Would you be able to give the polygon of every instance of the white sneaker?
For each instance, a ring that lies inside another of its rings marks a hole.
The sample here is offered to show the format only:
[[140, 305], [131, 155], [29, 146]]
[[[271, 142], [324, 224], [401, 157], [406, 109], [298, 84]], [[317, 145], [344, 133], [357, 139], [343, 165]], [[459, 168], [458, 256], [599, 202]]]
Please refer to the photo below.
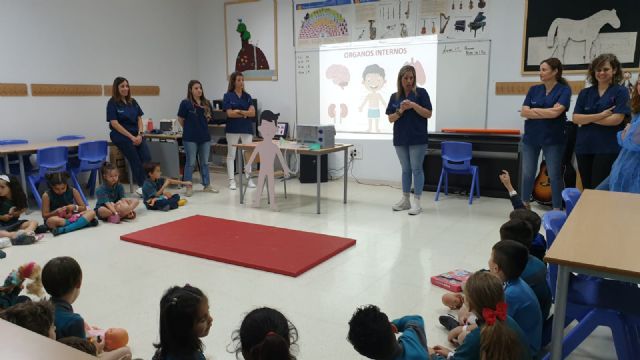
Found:
[[252, 179], [249, 179], [247, 186], [250, 188], [255, 188], [256, 186], [254, 182], [253, 183]]
[[141, 197], [143, 196], [142, 188], [140, 187], [134, 192], [137, 192], [135, 193]]
[[416, 215], [421, 213], [422, 211], [422, 209], [418, 201], [415, 201], [408, 212], [409, 215]]
[[6, 237], [2, 237], [1, 239], [0, 237], [0, 249], [5, 248], [12, 246], [12, 244], [10, 238]]
[[229, 185], [229, 189], [231, 190], [235, 190], [237, 189], [235, 180], [230, 180]]
[[215, 193], [219, 193], [219, 190], [209, 185], [208, 185], [204, 187], [202, 191], [204, 192]]
[[395, 211], [401, 211], [410, 209], [411, 207], [410, 201], [408, 197], [404, 197], [403, 195], [403, 198], [398, 202], [392, 206], [392, 209]]

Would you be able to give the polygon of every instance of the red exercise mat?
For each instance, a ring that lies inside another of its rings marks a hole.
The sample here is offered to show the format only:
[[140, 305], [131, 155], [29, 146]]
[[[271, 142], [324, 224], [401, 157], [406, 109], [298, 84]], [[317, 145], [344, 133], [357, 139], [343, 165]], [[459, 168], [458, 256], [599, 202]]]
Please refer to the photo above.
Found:
[[223, 262], [296, 277], [355, 244], [356, 240], [339, 237], [229, 220], [198, 215], [185, 218], [121, 236], [122, 240], [166, 250]]

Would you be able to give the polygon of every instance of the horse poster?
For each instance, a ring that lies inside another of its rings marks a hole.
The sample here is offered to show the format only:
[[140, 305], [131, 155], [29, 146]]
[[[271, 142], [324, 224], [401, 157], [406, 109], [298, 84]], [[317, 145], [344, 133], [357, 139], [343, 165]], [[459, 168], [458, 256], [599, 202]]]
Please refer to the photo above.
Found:
[[538, 73], [540, 62], [549, 57], [557, 57], [563, 64], [566, 72], [585, 72], [591, 60], [603, 53], [612, 53], [616, 55], [625, 69], [638, 69], [640, 64], [640, 44], [638, 37], [640, 22], [636, 19], [640, 9], [640, 0], [582, 0], [578, 2], [574, 0], [527, 0], [526, 7], [522, 65], [522, 73]]

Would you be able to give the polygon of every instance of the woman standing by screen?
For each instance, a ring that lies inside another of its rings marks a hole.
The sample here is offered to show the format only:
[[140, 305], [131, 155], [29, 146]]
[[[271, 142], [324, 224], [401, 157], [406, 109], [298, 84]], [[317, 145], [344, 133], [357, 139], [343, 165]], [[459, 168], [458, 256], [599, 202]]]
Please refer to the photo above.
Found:
[[562, 208], [562, 191], [564, 187], [561, 168], [566, 140], [565, 131], [566, 113], [570, 106], [571, 90], [567, 82], [562, 76], [563, 71], [561, 62], [556, 58], [550, 58], [541, 62], [539, 74], [542, 84], [532, 86], [526, 96], [521, 111], [521, 116], [525, 118], [524, 131], [521, 148], [523, 168], [521, 194], [523, 203], [528, 207], [534, 184], [540, 150], [545, 158], [552, 189], [552, 202], [553, 208], [558, 210]]
[[[234, 164], [236, 153], [236, 146], [240, 141], [244, 144], [252, 143], [253, 137], [253, 119], [256, 115], [256, 111], [252, 103], [252, 97], [244, 90], [244, 78], [241, 72], [233, 72], [229, 78], [228, 89], [223, 98], [223, 110], [225, 110], [228, 117], [228, 121], [226, 125], [227, 153], [227, 167], [229, 183], [229, 187], [232, 191], [236, 189], [236, 184], [234, 176]], [[253, 182], [249, 179], [248, 187], [255, 187]], [[237, 170], [242, 173], [242, 168]]]
[[131, 97], [128, 80], [122, 77], [118, 77], [113, 81], [112, 92], [112, 96], [107, 105], [107, 122], [109, 122], [110, 134], [110, 138], [112, 142], [123, 154], [128, 161], [130, 165], [134, 182], [141, 188], [145, 180], [146, 175], [143, 169], [143, 164], [147, 162], [151, 161], [150, 153], [145, 141], [142, 136], [144, 129], [142, 119], [143, 111], [135, 99]]
[[[422, 211], [420, 200], [424, 185], [425, 179], [423, 168], [423, 163], [427, 147], [428, 127], [428, 120], [432, 114], [432, 107], [427, 90], [416, 86], [416, 74], [414, 66], [406, 65], [400, 69], [397, 80], [397, 92], [391, 96], [386, 111], [389, 120], [393, 125], [393, 143], [402, 168], [402, 199], [391, 208], [395, 211], [409, 210], [409, 215], [417, 215]], [[414, 188], [414, 203], [410, 203], [410, 196], [412, 177]]]
[[623, 120], [630, 114], [629, 101], [629, 92], [624, 86], [620, 85], [623, 75], [620, 63], [614, 54], [603, 54], [592, 60], [588, 71], [587, 80], [592, 86], [586, 88], [581, 91], [578, 97], [573, 115], [573, 122], [579, 125], [576, 142], [575, 151], [582, 183], [585, 189], [592, 189], [599, 185], [610, 173], [612, 166], [618, 155], [620, 148], [616, 137], [618, 132], [624, 129]]

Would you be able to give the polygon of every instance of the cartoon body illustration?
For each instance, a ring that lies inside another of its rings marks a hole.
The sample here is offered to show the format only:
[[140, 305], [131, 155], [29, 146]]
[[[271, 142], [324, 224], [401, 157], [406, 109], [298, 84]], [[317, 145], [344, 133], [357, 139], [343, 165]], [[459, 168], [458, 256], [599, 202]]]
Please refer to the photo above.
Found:
[[380, 107], [386, 108], [387, 104], [379, 92], [386, 82], [385, 77], [385, 70], [375, 63], [366, 67], [363, 72], [363, 84], [368, 92], [358, 110], [361, 112], [366, 104], [368, 106], [367, 115], [369, 124], [367, 132], [371, 132], [375, 126], [375, 132], [380, 132], [379, 126], [380, 114]]
[[252, 153], [250, 158], [245, 166], [245, 170], [249, 175], [251, 172], [251, 166], [257, 155], [260, 156], [260, 166], [257, 189], [253, 203], [253, 207], [259, 207], [264, 184], [266, 177], [269, 193], [270, 206], [272, 210], [278, 210], [275, 200], [275, 194], [274, 165], [275, 157], [277, 156], [283, 168], [285, 176], [288, 177], [290, 173], [289, 169], [278, 146], [270, 140], [275, 136], [277, 129], [275, 123], [268, 120], [263, 120], [258, 128], [264, 139], [256, 145], [255, 149]]

